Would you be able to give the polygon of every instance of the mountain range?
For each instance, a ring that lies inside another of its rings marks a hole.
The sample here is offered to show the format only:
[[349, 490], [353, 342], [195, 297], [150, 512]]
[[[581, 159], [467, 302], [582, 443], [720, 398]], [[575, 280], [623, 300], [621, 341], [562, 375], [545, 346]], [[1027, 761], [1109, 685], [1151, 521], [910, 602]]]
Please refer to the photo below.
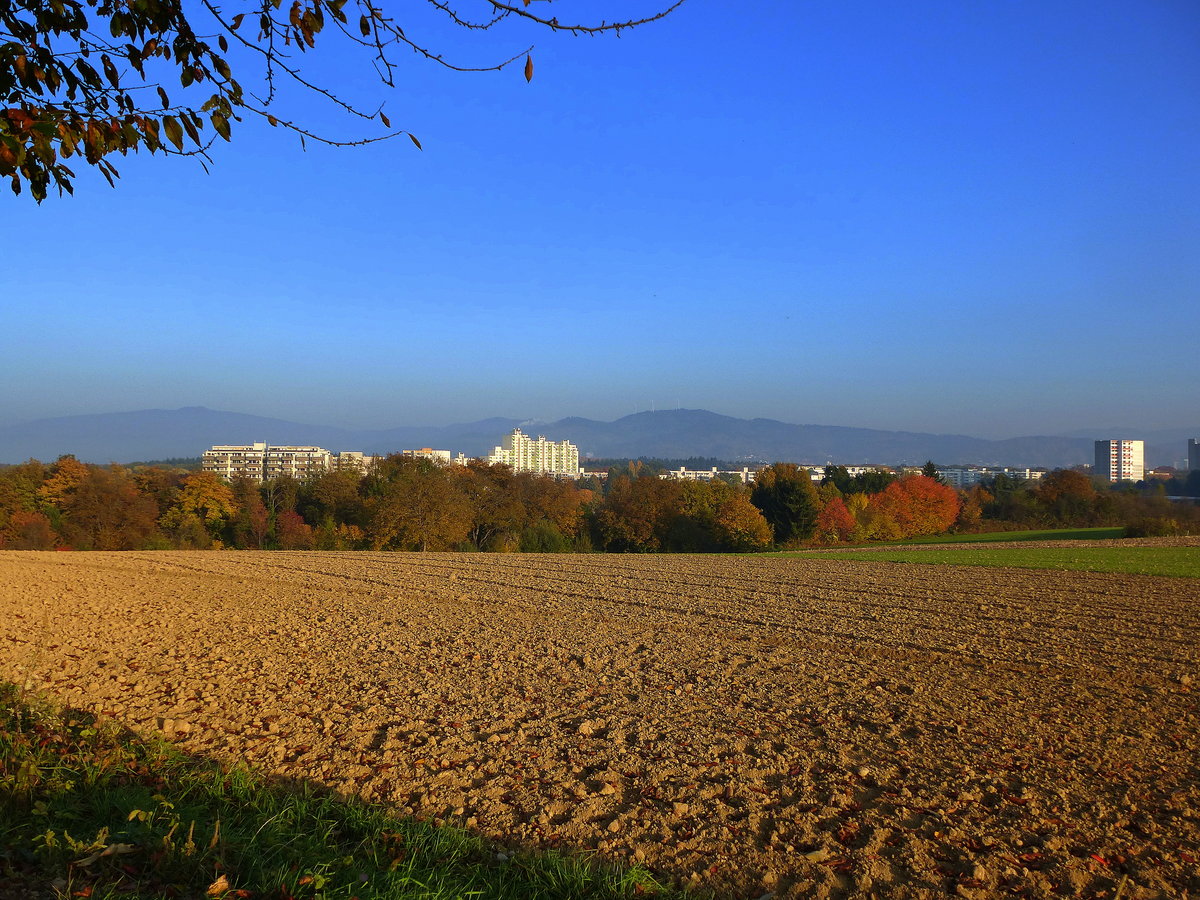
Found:
[[[930, 459], [942, 465], [963, 464], [1064, 467], [1093, 461], [1093, 439], [1140, 436], [1135, 432], [1102, 430], [1092, 435], [1036, 436], [991, 440], [967, 436], [786, 423], [769, 419], [741, 419], [701, 410], [682, 409], [635, 413], [607, 423], [573, 416], [553, 422], [499, 418], [446, 426], [408, 426], [376, 430], [359, 430], [293, 422], [196, 406], [172, 410], [148, 410], [51, 418], [0, 427], [0, 462], [15, 463], [32, 457], [50, 461], [67, 452], [86, 462], [102, 463], [198, 456], [213, 444], [269, 443], [315, 445], [334, 451], [359, 450], [376, 455], [415, 447], [435, 447], [474, 456], [487, 455], [513, 427], [554, 440], [570, 440], [580, 448], [581, 457], [713, 457], [736, 463], [765, 462], [919, 464]], [[1187, 435], [1200, 435], [1200, 428], [1146, 433], [1146, 466], [1171, 464], [1185, 456]]]

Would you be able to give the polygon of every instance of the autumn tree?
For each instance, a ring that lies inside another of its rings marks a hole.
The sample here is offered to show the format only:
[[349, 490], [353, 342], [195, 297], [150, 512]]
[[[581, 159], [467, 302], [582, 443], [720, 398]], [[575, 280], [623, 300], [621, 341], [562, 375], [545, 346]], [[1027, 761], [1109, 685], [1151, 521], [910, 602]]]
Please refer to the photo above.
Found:
[[890, 484], [880, 493], [872, 496], [870, 505], [896, 523], [902, 537], [929, 534], [938, 534], [948, 531], [957, 519], [960, 503], [957, 493], [951, 488], [922, 475], [903, 477]]
[[509, 465], [491, 464], [481, 460], [471, 460], [467, 466], [453, 468], [451, 473], [454, 481], [467, 499], [472, 512], [472, 519], [467, 538], [473, 546], [481, 550], [494, 549], [502, 545], [512, 545], [519, 542], [521, 533], [529, 523], [527, 511], [516, 490], [514, 473]]
[[363, 479], [362, 473], [356, 468], [347, 467], [322, 472], [298, 486], [296, 508], [305, 520], [317, 526], [332, 528], [339, 524], [353, 524], [357, 526], [364, 524], [364, 511], [359, 489]]
[[610, 485], [596, 519], [602, 543], [610, 549], [641, 552], [666, 550], [671, 529], [680, 512], [681, 487], [679, 483], [651, 475], [634, 478], [619, 476]]
[[854, 517], [850, 512], [841, 496], [837, 496], [825, 503], [817, 517], [815, 528], [816, 535], [819, 540], [830, 543], [851, 540], [854, 535], [857, 523]]
[[89, 466], [85, 476], [61, 501], [62, 523], [61, 528], [65, 541], [75, 549], [120, 550], [139, 549], [148, 546], [158, 533], [157, 521], [159, 517], [157, 505], [151, 497], [141, 492], [130, 474], [120, 466], [105, 467]]
[[262, 499], [259, 483], [249, 478], [237, 477], [230, 484], [236, 510], [229, 525], [234, 545], [239, 548], [263, 549], [270, 527], [270, 515]]
[[299, 513], [292, 511], [284, 511], [278, 517], [276, 524], [276, 539], [281, 550], [311, 550], [314, 545], [314, 535], [312, 527], [307, 523]]
[[12, 516], [18, 513], [33, 513], [39, 511], [39, 496], [41, 487], [47, 476], [47, 467], [39, 461], [31, 459], [25, 463], [0, 468], [0, 534], [6, 528]]
[[735, 552], [751, 552], [767, 549], [773, 537], [772, 529], [757, 507], [751, 501], [745, 492], [736, 490], [719, 501], [715, 513], [715, 530], [721, 548]]
[[1045, 512], [1047, 524], [1091, 524], [1111, 517], [1105, 514], [1104, 506], [1113, 506], [1113, 498], [1099, 496], [1093, 483], [1087, 475], [1074, 470], [1058, 469], [1050, 472], [1042, 478], [1032, 492], [1035, 499]]
[[[387, 88], [396, 85], [396, 51], [412, 51], [420, 58], [455, 71], [497, 71], [523, 59], [525, 80], [533, 78], [532, 47], [490, 64], [471, 66], [456, 64], [394, 18], [383, 0], [234, 0], [221, 6], [210, 0], [187, 3], [182, 0], [6, 0], [0, 3], [0, 176], [8, 177], [16, 194], [25, 183], [39, 203], [51, 187], [71, 192], [74, 173], [68, 164], [73, 158], [96, 167], [110, 183], [119, 176], [111, 157], [137, 151], [207, 157], [216, 137], [229, 142], [235, 123], [250, 115], [309, 139], [344, 147], [406, 134], [419, 149], [421, 143], [406, 130], [393, 130], [386, 113], [347, 102], [331, 86], [312, 81], [299, 59], [329, 42], [349, 47]], [[430, 7], [474, 36], [508, 19], [524, 20], [546, 31], [585, 34], [616, 32], [664, 17], [683, 0], [638, 18], [575, 24], [529, 8], [530, 1], [479, 0], [480, 17], [458, 12], [442, 0], [426, 0]], [[337, 140], [311, 131], [302, 123], [273, 113], [287, 86], [307, 93], [354, 119], [380, 124], [360, 138]]]
[[21, 509], [12, 513], [0, 531], [0, 549], [29, 550], [50, 550], [56, 546], [57, 538], [49, 520], [45, 514], [34, 510]]
[[530, 473], [518, 473], [513, 477], [512, 486], [517, 500], [523, 508], [527, 527], [543, 522], [547, 523], [557, 532], [565, 537], [572, 537], [579, 531], [583, 498], [572, 482]]
[[450, 549], [465, 540], [471, 528], [472, 515], [468, 500], [444, 469], [428, 460], [404, 458], [393, 454], [378, 466], [370, 488], [373, 494], [367, 536], [375, 549], [416, 549], [420, 551]]
[[88, 478], [89, 473], [88, 466], [71, 455], [60, 456], [51, 466], [47, 477], [39, 489], [38, 498], [42, 504], [61, 510], [79, 485]]
[[749, 499], [760, 511], [771, 527], [775, 542], [781, 545], [794, 544], [811, 536], [814, 530], [819, 507], [817, 491], [807, 470], [792, 463], [778, 462], [759, 470]]
[[236, 512], [233, 491], [214, 473], [201, 471], [192, 474], [185, 478], [174, 504], [161, 517], [160, 524], [175, 536], [181, 545], [201, 549], [211, 546], [228, 519]]

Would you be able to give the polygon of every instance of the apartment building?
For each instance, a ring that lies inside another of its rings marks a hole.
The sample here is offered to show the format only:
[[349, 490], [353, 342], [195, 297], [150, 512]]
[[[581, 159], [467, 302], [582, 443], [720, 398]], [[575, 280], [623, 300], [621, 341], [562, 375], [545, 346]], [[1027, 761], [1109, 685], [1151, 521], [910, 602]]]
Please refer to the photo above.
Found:
[[1095, 474], [1111, 482], [1126, 481], [1141, 481], [1144, 476], [1144, 440], [1131, 440], [1111, 439], [1095, 441]]
[[376, 462], [384, 458], [379, 456], [368, 455], [358, 451], [344, 451], [332, 456], [332, 462], [333, 468], [339, 470], [354, 470], [362, 474], [368, 473]]
[[524, 434], [517, 428], [503, 438], [501, 445], [495, 447], [492, 454], [485, 458], [488, 463], [509, 465], [514, 471], [574, 478], [580, 477], [578, 447], [568, 441], [551, 442], [540, 434], [536, 439]]
[[240, 476], [261, 482], [285, 476], [302, 480], [336, 468], [352, 468], [365, 473], [378, 457], [365, 455], [360, 452], [348, 451], [336, 454], [317, 446], [270, 445], [265, 442], [256, 442], [248, 445], [215, 445], [202, 454], [201, 470], [213, 473], [228, 481]]
[[429, 448], [421, 448], [419, 449], [406, 449], [401, 451], [401, 456], [406, 458], [425, 459], [440, 465], [466, 465], [467, 457], [462, 453], [452, 456], [451, 451]]
[[1047, 470], [1030, 468], [1010, 467], [962, 466], [958, 467], [938, 467], [938, 473], [943, 483], [959, 489], [965, 489], [994, 478], [998, 475], [1004, 475], [1015, 479], [1027, 481], [1036, 481], [1045, 476]]
[[226, 480], [231, 480], [236, 477], [244, 477], [259, 481], [263, 481], [267, 446], [266, 442], [257, 442], [249, 445], [216, 445], [203, 453], [201, 463], [202, 471], [213, 473]]
[[684, 467], [661, 473], [660, 478], [669, 480], [692, 481], [712, 481], [722, 476], [731, 476], [744, 484], [753, 483], [757, 471], [744, 466], [741, 470], [719, 470], [715, 467], [710, 470], [690, 470]]
[[1200, 439], [1188, 439], [1188, 466], [1190, 471], [1200, 471]]

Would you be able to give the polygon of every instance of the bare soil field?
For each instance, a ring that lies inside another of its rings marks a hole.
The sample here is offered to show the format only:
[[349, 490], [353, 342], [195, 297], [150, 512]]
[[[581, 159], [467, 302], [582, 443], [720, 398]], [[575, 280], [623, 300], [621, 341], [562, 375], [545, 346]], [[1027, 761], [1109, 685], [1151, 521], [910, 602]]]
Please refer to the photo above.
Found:
[[1200, 897], [1200, 580], [1005, 569], [910, 566], [807, 558], [235, 552], [60, 553], [0, 552], [0, 677], [27, 682], [65, 703], [99, 710], [141, 729], [158, 729], [189, 751], [229, 758], [477, 830], [513, 847], [560, 847], [645, 866], [727, 897], [1121, 897], [1125, 899]]

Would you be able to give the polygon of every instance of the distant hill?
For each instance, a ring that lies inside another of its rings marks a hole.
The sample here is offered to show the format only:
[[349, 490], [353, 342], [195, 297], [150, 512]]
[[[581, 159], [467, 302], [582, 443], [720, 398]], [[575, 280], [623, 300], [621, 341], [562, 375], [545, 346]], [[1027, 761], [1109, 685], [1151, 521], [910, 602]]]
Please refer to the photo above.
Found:
[[[842, 463], [919, 464], [930, 458], [940, 464], [976, 464], [1060, 467], [1092, 462], [1093, 439], [1083, 436], [1034, 436], [992, 441], [974, 437], [817, 425], [796, 425], [768, 419], [739, 419], [702, 410], [671, 410], [636, 413], [609, 423], [576, 417], [550, 422], [497, 418], [447, 426], [357, 430], [302, 423], [188, 406], [178, 410], [149, 410], [45, 419], [0, 428], [0, 462], [15, 463], [33, 457], [48, 461], [68, 452], [85, 461], [100, 463], [196, 456], [213, 444], [261, 441], [280, 444], [313, 444], [335, 451], [356, 450], [379, 454], [427, 445], [473, 456], [485, 455], [516, 425], [528, 433], [577, 443], [583, 456], [682, 458], [704, 456], [744, 463], [782, 460], [818, 464], [832, 461]], [[1183, 456], [1187, 450], [1172, 443], [1147, 445], [1147, 465], [1164, 465]]]

